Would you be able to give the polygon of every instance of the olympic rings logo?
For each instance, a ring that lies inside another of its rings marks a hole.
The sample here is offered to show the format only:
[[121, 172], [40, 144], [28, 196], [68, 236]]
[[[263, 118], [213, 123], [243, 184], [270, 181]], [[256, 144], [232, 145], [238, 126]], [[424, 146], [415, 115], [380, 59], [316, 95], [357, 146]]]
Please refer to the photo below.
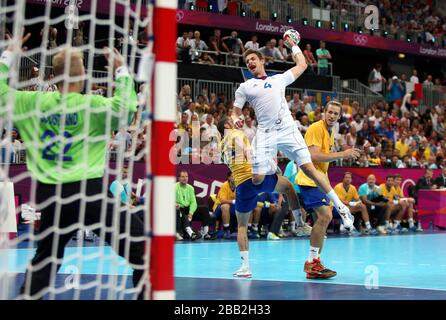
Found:
[[368, 41], [368, 37], [366, 35], [362, 35], [356, 34], [354, 36], [354, 40], [357, 45], [366, 45]]

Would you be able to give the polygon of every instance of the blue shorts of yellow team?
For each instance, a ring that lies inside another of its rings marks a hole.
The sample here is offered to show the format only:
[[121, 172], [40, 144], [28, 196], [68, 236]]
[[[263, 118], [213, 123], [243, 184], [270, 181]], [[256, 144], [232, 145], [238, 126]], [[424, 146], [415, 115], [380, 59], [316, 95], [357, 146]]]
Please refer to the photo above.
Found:
[[257, 205], [257, 197], [259, 193], [264, 192], [270, 192], [274, 191], [278, 178], [276, 174], [272, 175], [266, 175], [264, 181], [259, 185], [253, 185], [251, 178], [236, 187], [236, 202], [235, 207], [237, 212], [244, 213], [250, 213]]
[[250, 213], [257, 205], [257, 197], [258, 193], [255, 185], [253, 184], [251, 178], [236, 187], [236, 200], [235, 207], [237, 212], [244, 213]]
[[316, 208], [324, 206], [328, 206], [330, 205], [330, 201], [328, 197], [317, 187], [303, 186], [299, 185], [301, 198], [303, 201], [302, 205], [306, 211], [310, 211]]
[[[215, 210], [214, 213], [214, 214], [218, 221], [219, 220], [223, 217], [222, 216], [221, 205], [218, 205]], [[230, 215], [235, 217], [235, 206], [234, 204], [230, 204]]]

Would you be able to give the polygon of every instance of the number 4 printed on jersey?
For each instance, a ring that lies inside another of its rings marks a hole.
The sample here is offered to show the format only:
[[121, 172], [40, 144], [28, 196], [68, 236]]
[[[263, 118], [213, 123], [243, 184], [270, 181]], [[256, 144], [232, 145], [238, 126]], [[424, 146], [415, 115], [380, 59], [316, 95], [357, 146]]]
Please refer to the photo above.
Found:
[[270, 83], [266, 82], [264, 85], [264, 87], [265, 89], [270, 88], [272, 88], [272, 85]]

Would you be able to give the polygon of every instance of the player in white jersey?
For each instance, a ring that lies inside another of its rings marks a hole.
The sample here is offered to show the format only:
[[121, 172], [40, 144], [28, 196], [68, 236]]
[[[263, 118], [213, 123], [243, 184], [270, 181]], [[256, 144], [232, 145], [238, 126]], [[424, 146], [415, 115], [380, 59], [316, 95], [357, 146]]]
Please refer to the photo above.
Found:
[[[285, 88], [296, 80], [307, 68], [306, 59], [294, 40], [287, 36], [285, 43], [292, 51], [293, 60], [297, 65], [284, 73], [268, 76], [265, 71], [265, 60], [263, 55], [256, 50], [248, 49], [243, 56], [247, 66], [254, 77], [241, 84], [235, 94], [235, 99], [232, 117], [236, 127], [241, 127], [244, 121], [240, 119], [242, 106], [247, 102], [254, 108], [258, 125], [257, 133], [252, 143], [253, 147], [252, 163], [253, 181], [254, 185], [268, 185], [268, 181], [272, 178], [277, 167], [273, 160], [279, 150], [285, 154], [288, 158], [295, 161], [306, 175], [315, 181], [317, 185], [333, 202], [344, 222], [344, 226], [348, 229], [353, 226], [353, 218], [347, 206], [343, 204], [332, 188], [326, 176], [314, 168], [309, 150], [290, 113], [285, 97]], [[359, 155], [356, 149], [350, 149], [347, 157], [356, 159]], [[297, 223], [303, 224], [302, 217], [295, 216]], [[272, 190], [265, 190], [265, 192], [272, 192]]]

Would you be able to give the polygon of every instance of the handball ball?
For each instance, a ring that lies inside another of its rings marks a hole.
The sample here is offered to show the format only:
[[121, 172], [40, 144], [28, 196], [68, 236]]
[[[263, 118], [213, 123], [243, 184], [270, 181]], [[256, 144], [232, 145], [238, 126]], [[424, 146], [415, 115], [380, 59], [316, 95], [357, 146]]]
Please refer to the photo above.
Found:
[[283, 36], [285, 43], [288, 37], [297, 45], [299, 44], [301, 38], [299, 32], [293, 29], [290, 29], [286, 31]]

